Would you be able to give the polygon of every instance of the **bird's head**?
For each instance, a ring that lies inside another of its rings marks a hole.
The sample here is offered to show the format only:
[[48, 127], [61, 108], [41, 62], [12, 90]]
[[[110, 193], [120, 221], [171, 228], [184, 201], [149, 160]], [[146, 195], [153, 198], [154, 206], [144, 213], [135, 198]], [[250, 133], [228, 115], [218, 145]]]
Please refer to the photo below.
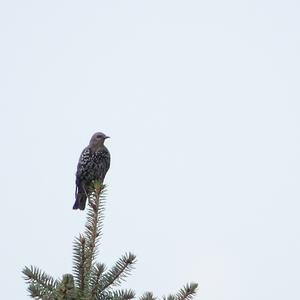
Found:
[[109, 138], [109, 136], [106, 136], [104, 133], [100, 132], [96, 132], [91, 138], [89, 145], [92, 149], [96, 150], [102, 147], [104, 144], [105, 139]]

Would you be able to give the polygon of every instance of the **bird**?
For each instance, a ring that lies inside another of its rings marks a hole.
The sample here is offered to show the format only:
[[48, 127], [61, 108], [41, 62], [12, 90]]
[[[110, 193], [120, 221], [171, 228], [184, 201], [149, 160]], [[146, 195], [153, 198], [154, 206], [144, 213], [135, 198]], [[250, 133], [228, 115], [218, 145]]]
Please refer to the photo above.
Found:
[[82, 152], [79, 159], [77, 167], [76, 176], [75, 202], [72, 209], [84, 210], [85, 208], [89, 188], [94, 180], [99, 180], [102, 184], [110, 165], [110, 153], [104, 144], [105, 140], [110, 137], [101, 132], [96, 132], [91, 138], [89, 144]]

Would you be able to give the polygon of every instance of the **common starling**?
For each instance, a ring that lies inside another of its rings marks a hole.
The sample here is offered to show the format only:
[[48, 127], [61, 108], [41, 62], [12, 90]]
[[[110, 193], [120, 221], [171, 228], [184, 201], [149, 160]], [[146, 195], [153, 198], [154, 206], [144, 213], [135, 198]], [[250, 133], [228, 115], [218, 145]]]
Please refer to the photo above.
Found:
[[103, 133], [97, 132], [92, 136], [88, 146], [82, 151], [77, 167], [76, 178], [76, 184], [75, 197], [76, 199], [74, 204], [73, 209], [85, 210], [86, 201], [88, 194], [89, 188], [93, 180], [98, 180], [103, 181], [108, 170], [110, 166], [110, 154], [108, 150], [104, 145], [105, 139], [110, 138]]

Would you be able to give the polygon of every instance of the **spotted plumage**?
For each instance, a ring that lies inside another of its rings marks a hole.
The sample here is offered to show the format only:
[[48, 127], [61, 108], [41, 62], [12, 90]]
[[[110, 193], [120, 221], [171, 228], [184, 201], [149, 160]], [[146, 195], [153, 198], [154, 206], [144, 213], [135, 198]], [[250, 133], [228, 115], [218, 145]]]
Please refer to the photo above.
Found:
[[89, 188], [93, 180], [98, 180], [103, 181], [108, 170], [110, 166], [110, 154], [108, 150], [104, 145], [105, 139], [109, 137], [99, 131], [93, 135], [88, 146], [82, 151], [77, 167], [76, 178], [76, 184], [75, 197], [76, 199], [74, 204], [73, 209], [77, 209], [84, 210], [88, 193]]

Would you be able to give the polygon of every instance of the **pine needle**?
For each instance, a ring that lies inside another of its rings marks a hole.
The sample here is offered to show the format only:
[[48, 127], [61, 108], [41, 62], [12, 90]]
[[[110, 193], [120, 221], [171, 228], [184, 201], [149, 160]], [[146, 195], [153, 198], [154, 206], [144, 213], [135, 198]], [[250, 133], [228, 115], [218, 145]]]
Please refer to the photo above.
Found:
[[136, 262], [136, 256], [133, 254], [129, 252], [122, 256], [117, 262], [108, 272], [104, 274], [102, 282], [102, 286], [101, 290], [103, 291], [108, 288], [115, 286], [120, 285], [123, 280], [130, 274]]

